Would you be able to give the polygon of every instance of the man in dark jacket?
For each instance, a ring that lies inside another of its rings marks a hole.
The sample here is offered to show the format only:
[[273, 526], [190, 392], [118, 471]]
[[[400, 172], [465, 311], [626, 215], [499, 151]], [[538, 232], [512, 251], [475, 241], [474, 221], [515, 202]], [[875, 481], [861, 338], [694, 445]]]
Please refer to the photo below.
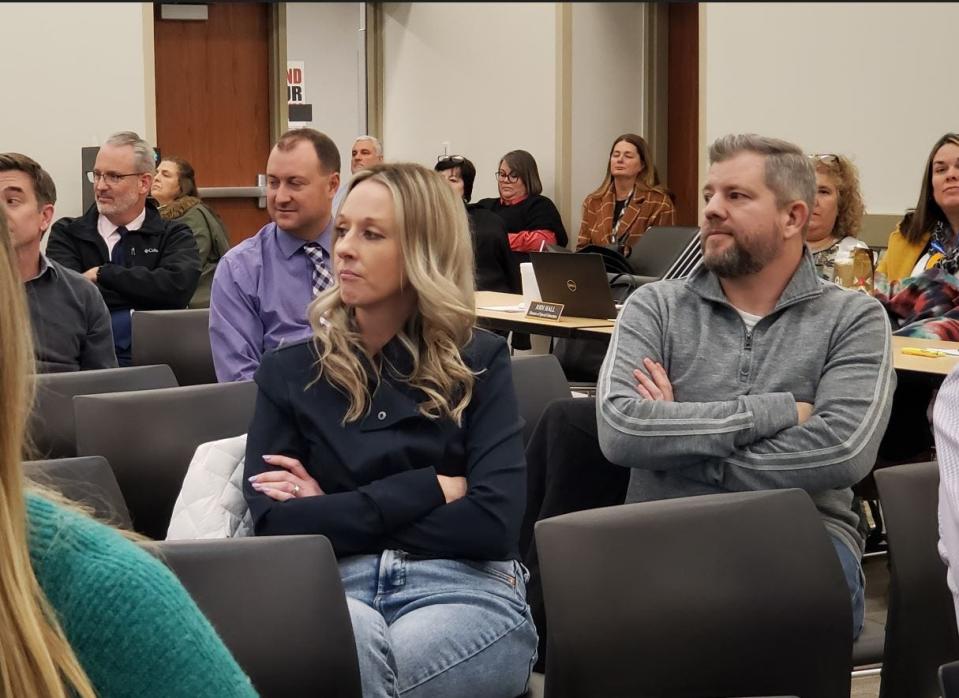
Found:
[[99, 151], [93, 171], [87, 176], [94, 185], [95, 203], [82, 217], [61, 219], [54, 224], [47, 249], [47, 255], [64, 266], [80, 273], [100, 290], [110, 310], [117, 358], [121, 366], [131, 364], [131, 310], [173, 309], [185, 308], [196, 288], [201, 270], [199, 255], [192, 231], [183, 224], [162, 219], [153, 203], [148, 201], [155, 165], [153, 148], [134, 132], [120, 132], [109, 137]]

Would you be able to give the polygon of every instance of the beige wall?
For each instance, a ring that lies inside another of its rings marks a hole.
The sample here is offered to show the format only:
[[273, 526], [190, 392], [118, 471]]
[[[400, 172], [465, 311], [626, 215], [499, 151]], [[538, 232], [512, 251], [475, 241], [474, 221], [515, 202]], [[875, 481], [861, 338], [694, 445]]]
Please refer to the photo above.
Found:
[[705, 43], [703, 51], [705, 146], [723, 133], [751, 131], [788, 138], [810, 152], [839, 152], [851, 156], [859, 167], [868, 212], [896, 215], [916, 203], [924, 163], [930, 147], [944, 132], [957, 129], [959, 98], [954, 68], [955, 27], [959, 25], [959, 5], [946, 3], [705, 3], [701, 5]]
[[513, 149], [527, 149], [536, 158], [547, 197], [553, 195], [555, 182], [556, 26], [554, 3], [387, 3], [384, 7], [384, 105], [383, 124], [384, 147], [388, 159], [416, 161], [432, 166], [448, 141], [451, 153], [467, 155], [478, 169], [472, 200], [496, 195], [495, 173], [500, 156]]
[[[645, 10], [643, 3], [572, 3], [569, 15], [569, 46], [558, 45], [559, 3], [483, 3], [387, 3], [384, 8], [384, 139], [388, 158], [433, 164], [447, 141], [451, 152], [468, 156], [478, 168], [473, 200], [497, 194], [493, 174], [500, 156], [511, 149], [524, 148], [536, 157], [546, 194], [565, 210], [559, 198], [557, 148], [563, 148], [562, 124], [568, 124], [570, 157], [569, 212], [563, 218], [572, 239], [578, 231], [582, 199], [603, 180], [611, 138], [624, 131], [644, 132], [643, 37]], [[556, 92], [564, 70], [568, 72], [569, 95]]]
[[77, 216], [81, 212], [81, 147], [98, 145], [106, 137], [117, 130], [134, 130], [151, 139], [155, 134], [152, 23], [152, 6], [138, 3], [0, 3], [0, 25], [6, 29], [0, 48], [0, 61], [6, 67], [0, 116], [0, 152], [18, 151], [35, 158], [52, 176], [58, 188], [57, 216]]
[[568, 224], [570, 236], [574, 237], [578, 231], [583, 198], [600, 184], [606, 172], [607, 158], [612, 139], [623, 133], [632, 132], [645, 136], [644, 111], [644, 30], [645, 8], [643, 3], [573, 3], [572, 8], [572, 97], [571, 102], [572, 124], [571, 220]]
[[354, 138], [366, 132], [365, 108], [361, 108], [361, 88], [365, 90], [365, 48], [360, 35], [360, 18], [364, 3], [305, 3], [287, 3], [286, 10], [287, 59], [291, 61], [303, 61], [307, 101], [313, 105], [313, 121], [307, 125], [328, 134], [338, 146], [341, 156], [341, 171], [348, 179], [351, 149]]

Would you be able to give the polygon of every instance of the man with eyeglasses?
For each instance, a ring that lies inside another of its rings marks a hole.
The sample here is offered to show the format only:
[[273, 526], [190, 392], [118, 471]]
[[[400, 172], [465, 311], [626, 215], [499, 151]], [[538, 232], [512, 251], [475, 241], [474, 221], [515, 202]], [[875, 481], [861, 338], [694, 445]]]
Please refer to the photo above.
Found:
[[110, 310], [116, 352], [120, 367], [130, 365], [132, 341], [131, 311], [136, 310], [179, 309], [186, 307], [196, 288], [201, 271], [199, 254], [193, 234], [189, 227], [175, 221], [163, 221], [153, 203], [147, 199], [155, 170], [154, 151], [148, 143], [133, 132], [119, 132], [110, 136], [100, 148], [92, 172], [86, 173], [94, 185], [95, 203], [82, 217], [62, 218], [54, 224], [46, 254], [64, 266], [81, 274], [99, 289]]

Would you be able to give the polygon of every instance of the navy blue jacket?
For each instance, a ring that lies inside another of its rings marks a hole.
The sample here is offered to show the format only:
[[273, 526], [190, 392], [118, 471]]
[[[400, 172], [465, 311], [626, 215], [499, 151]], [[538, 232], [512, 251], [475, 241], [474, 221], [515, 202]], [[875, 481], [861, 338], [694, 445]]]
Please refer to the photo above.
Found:
[[[344, 426], [340, 423], [349, 406], [346, 397], [324, 379], [306, 388], [316, 376], [316, 356], [312, 340], [293, 344], [266, 353], [254, 377], [259, 389], [246, 449], [244, 491], [258, 535], [319, 533], [328, 536], [338, 556], [398, 549], [426, 557], [498, 560], [517, 558], [519, 530], [525, 506], [526, 473], [520, 419], [512, 381], [510, 357], [504, 339], [482, 330], [474, 330], [474, 338], [462, 353], [465, 362], [477, 375], [473, 396], [459, 427], [449, 419], [431, 420], [417, 411], [423, 395], [395, 376], [389, 365], [401, 372], [410, 369], [410, 357], [395, 338], [383, 350], [383, 377], [373, 393], [368, 415]], [[296, 457], [327, 494], [278, 502], [253, 490], [247, 478], [272, 468], [261, 459], [265, 453]], [[466, 496], [447, 505], [435, 475], [466, 476], [469, 485]]]

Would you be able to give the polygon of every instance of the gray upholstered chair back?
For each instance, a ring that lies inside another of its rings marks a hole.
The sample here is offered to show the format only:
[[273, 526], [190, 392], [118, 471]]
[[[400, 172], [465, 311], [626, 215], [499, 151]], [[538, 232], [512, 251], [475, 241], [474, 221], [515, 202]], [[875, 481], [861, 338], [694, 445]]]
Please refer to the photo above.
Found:
[[332, 547], [324, 536], [304, 535], [193, 541], [168, 541], [148, 543], [144, 546], [167, 564], [182, 582], [263, 697], [322, 696], [333, 698], [360, 698], [361, 692], [355, 645], [346, 599]]
[[209, 335], [209, 309], [185, 309], [176, 310], [136, 311], [132, 317], [132, 364], [137, 365], [163, 363], [171, 367], [180, 385], [191, 385], [217, 383]]
[[69, 500], [83, 506], [95, 517], [105, 523], [127, 529], [132, 529], [129, 512], [113, 472], [108, 462], [101, 456], [91, 456], [48, 460], [30, 461], [23, 463], [24, 473], [28, 480], [53, 490]]
[[189, 464], [197, 447], [202, 443], [246, 433], [253, 414], [257, 386], [252, 382], [188, 386], [158, 390], [79, 396], [74, 402], [78, 449], [80, 455], [102, 455], [110, 462], [128, 506], [135, 530], [158, 540], [165, 537], [173, 507]]
[[539, 355], [519, 356], [512, 358], [512, 375], [520, 413], [525, 423], [523, 431], [524, 445], [528, 443], [534, 429], [547, 404], [556, 399], [571, 397], [570, 387], [560, 364], [556, 357], [551, 354]]
[[632, 247], [628, 260], [635, 275], [653, 279], [672, 278], [683, 278], [698, 266], [701, 254], [698, 238], [699, 228], [694, 226], [655, 226], [648, 229]]
[[953, 600], [946, 581], [946, 568], [938, 553], [938, 503], [939, 471], [935, 462], [900, 465], [879, 469], [874, 472], [886, 529], [890, 564], [890, 586], [880, 693], [883, 698], [930, 698], [939, 696], [938, 669], [940, 665], [959, 658], [959, 642]]
[[165, 365], [145, 365], [136, 367], [116, 368], [65, 373], [40, 374], [36, 376], [36, 396], [31, 415], [28, 429], [33, 448], [32, 456], [36, 458], [67, 458], [77, 456], [73, 401], [75, 395], [175, 387], [178, 383], [171, 369]]
[[536, 531], [548, 627], [546, 694], [549, 698], [652, 696], [656, 697], [793, 695], [823, 698], [849, 698], [853, 611], [841, 565], [818, 512], [807, 494], [799, 489], [710, 495], [589, 510], [538, 521]]

